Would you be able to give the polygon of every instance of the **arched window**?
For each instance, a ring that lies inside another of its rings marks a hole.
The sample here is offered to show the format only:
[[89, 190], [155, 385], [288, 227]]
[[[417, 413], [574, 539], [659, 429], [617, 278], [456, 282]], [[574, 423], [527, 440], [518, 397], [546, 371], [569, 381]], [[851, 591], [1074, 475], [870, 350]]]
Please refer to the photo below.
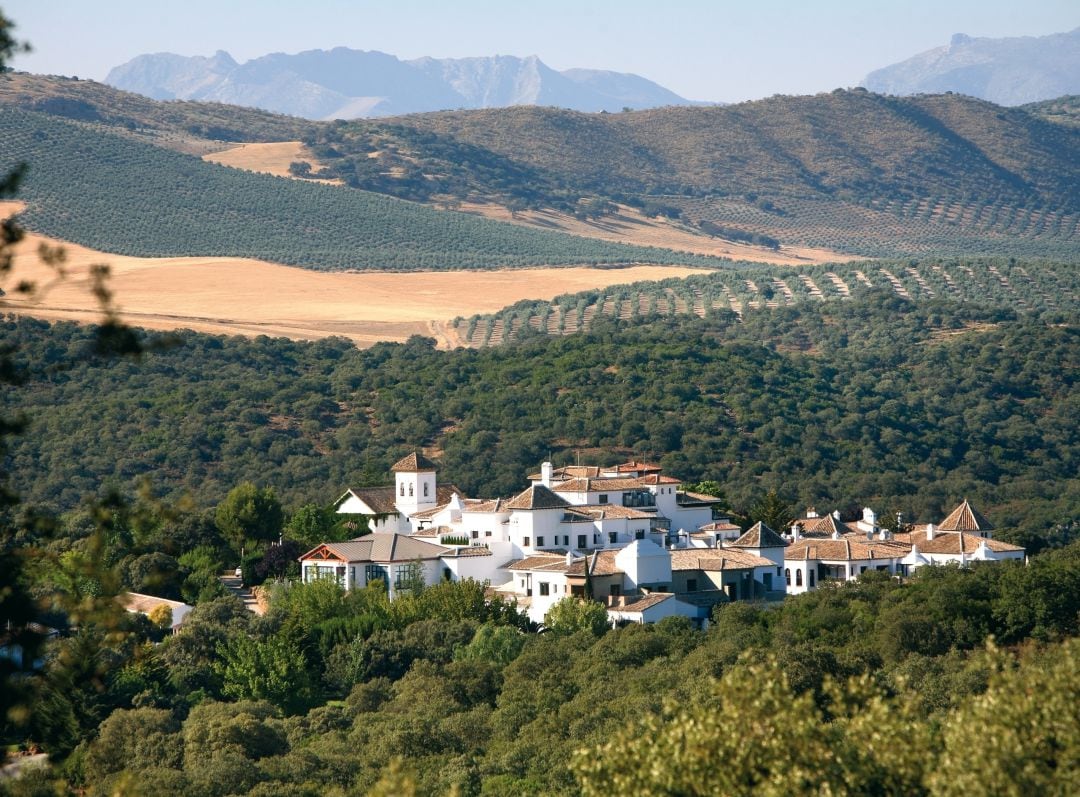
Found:
[[791, 586], [791, 572], [790, 568], [785, 568], [785, 578], [787, 586]]
[[798, 569], [796, 571], [796, 586], [803, 586], [803, 579], [802, 570]]
[[413, 497], [414, 493], [413, 483], [409, 483], [408, 487], [408, 491], [409, 497]]
[[399, 488], [400, 496], [403, 497], [405, 496], [405, 487], [404, 483], [402, 483]]

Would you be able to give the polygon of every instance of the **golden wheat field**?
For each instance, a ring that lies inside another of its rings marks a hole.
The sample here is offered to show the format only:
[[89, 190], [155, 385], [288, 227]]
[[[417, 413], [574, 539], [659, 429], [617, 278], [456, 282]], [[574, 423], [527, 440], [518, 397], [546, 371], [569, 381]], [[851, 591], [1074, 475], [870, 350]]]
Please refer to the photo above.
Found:
[[[563, 268], [488, 271], [324, 273], [248, 259], [224, 257], [137, 258], [104, 253], [66, 242], [66, 276], [60, 280], [37, 256], [38, 245], [62, 243], [30, 233], [16, 248], [13, 271], [5, 283], [4, 310], [52, 320], [91, 322], [99, 318], [99, 308], [90, 291], [90, 267], [105, 262], [111, 269], [110, 286], [123, 319], [132, 325], [159, 330], [186, 328], [215, 334], [262, 335], [315, 339], [335, 335], [346, 337], [363, 347], [382, 341], [402, 341], [417, 333], [436, 337], [444, 349], [460, 344], [447, 322], [456, 317], [492, 312], [524, 299], [547, 300], [561, 294], [644, 280], [659, 280], [701, 272], [694, 268], [642, 266], [619, 269]], [[37, 295], [25, 299], [12, 291], [14, 284], [29, 279], [38, 285]], [[0, 203], [0, 218], [19, 210], [18, 203]]]

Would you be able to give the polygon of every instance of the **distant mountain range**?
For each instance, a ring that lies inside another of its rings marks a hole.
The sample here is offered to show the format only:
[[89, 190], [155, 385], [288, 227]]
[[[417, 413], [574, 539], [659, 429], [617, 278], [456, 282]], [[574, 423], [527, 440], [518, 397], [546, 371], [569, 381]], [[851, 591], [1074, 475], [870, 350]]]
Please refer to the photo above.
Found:
[[920, 93], [940, 93], [951, 91], [981, 98], [1003, 105], [1013, 106], [1080, 93], [1080, 27], [1070, 32], [1037, 37], [993, 38], [975, 38], [962, 34], [954, 35], [949, 45], [926, 51], [901, 62], [870, 73], [861, 84], [866, 88], [881, 94], [906, 95]]
[[653, 82], [633, 74], [588, 69], [552, 70], [537, 57], [498, 56], [455, 59], [423, 58], [405, 61], [384, 53], [339, 47], [331, 50], [312, 50], [294, 54], [274, 53], [239, 64], [224, 50], [208, 57], [163, 53], [141, 55], [111, 70], [104, 81], [109, 85], [157, 99], [180, 99], [213, 101], [258, 108], [310, 119], [365, 118], [452, 109], [472, 109], [528, 105], [554, 106], [589, 112], [695, 104]]

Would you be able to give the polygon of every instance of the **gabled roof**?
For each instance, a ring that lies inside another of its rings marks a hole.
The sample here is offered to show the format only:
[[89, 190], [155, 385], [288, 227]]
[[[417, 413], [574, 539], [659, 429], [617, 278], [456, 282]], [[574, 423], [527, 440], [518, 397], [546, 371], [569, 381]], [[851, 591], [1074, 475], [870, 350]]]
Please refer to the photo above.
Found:
[[627, 603], [621, 606], [616, 605], [608, 607], [609, 611], [631, 613], [641, 613], [658, 604], [662, 603], [667, 600], [675, 598], [672, 593], [652, 593], [633, 598], [627, 598]]
[[710, 535], [714, 532], [728, 532], [740, 530], [739, 526], [733, 523], [728, 519], [722, 519], [704, 525], [698, 528], [692, 535]]
[[436, 464], [419, 452], [414, 451], [394, 464], [391, 468], [391, 472], [428, 472], [437, 470]]
[[376, 487], [351, 488], [342, 495], [335, 504], [335, 508], [339, 506], [350, 496], [357, 498], [362, 501], [376, 514], [393, 514], [397, 512], [393, 485]]
[[842, 539], [801, 539], [792, 543], [785, 551], [785, 560], [792, 561], [812, 560], [833, 561], [860, 561], [902, 558], [910, 551], [910, 545], [904, 542], [857, 539], [849, 537]]
[[344, 562], [390, 562], [411, 561], [417, 559], [434, 559], [451, 550], [442, 546], [424, 541], [411, 536], [387, 532], [376, 532], [358, 539], [345, 542], [323, 543], [300, 557], [300, 560], [319, 559], [334, 559]]
[[924, 554], [974, 554], [981, 544], [985, 544], [988, 550], [996, 553], [1015, 552], [1022, 552], [1024, 548], [991, 538], [983, 538], [974, 534], [962, 533], [935, 533], [933, 539], [927, 539], [926, 527], [907, 534], [898, 534], [896, 539], [917, 547]]
[[831, 537], [835, 535], [845, 536], [844, 535], [856, 533], [850, 526], [838, 520], [831, 514], [827, 514], [818, 518], [810, 518], [800, 522], [804, 524], [799, 536], [810, 537]]
[[946, 532], [955, 532], [992, 531], [993, 527], [985, 517], [971, 506], [966, 498], [958, 505], [949, 516], [938, 525], [938, 530]]
[[651, 472], [659, 473], [662, 469], [660, 465], [641, 461], [632, 460], [627, 462], [616, 465], [612, 470], [619, 473], [634, 472], [646, 473]]
[[760, 521], [736, 540], [729, 543], [729, 547], [740, 548], [783, 548], [787, 547], [786, 541], [764, 523]]
[[[338, 499], [334, 506], [338, 507], [350, 496], [357, 498], [365, 503], [376, 514], [397, 514], [395, 485], [371, 487], [350, 488]], [[435, 499], [437, 506], [434, 510], [425, 510], [413, 516], [425, 517], [436, 514], [438, 510], [443, 509], [453, 495], [462, 495], [461, 490], [455, 485], [451, 483], [436, 484], [436, 492]]]
[[504, 507], [515, 510], [533, 510], [566, 508], [572, 505], [543, 485], [533, 485], [507, 502]]
[[[571, 465], [554, 468], [552, 473], [553, 479], [560, 480], [576, 478], [589, 478], [599, 476], [601, 469], [595, 466]], [[527, 478], [531, 481], [540, 480], [542, 477], [542, 473], [537, 473], [529, 474]]]

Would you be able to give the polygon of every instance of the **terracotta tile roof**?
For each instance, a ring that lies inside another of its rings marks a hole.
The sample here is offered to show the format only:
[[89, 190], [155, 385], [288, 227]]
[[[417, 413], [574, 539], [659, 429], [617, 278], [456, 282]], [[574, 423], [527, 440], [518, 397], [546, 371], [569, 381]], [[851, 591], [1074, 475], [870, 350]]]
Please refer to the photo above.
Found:
[[650, 593], [652, 594], [636, 597], [631, 601], [628, 597], [628, 601], [625, 605], [608, 607], [610, 611], [632, 613], [640, 613], [669, 599], [675, 597], [670, 593]]
[[565, 555], [546, 554], [536, 554], [520, 559], [509, 562], [504, 569], [516, 571], [537, 570], [551, 571], [553, 568], [565, 570], [567, 568]]
[[438, 470], [436, 464], [419, 452], [414, 451], [394, 464], [391, 468], [391, 472], [426, 472]]
[[682, 549], [670, 551], [672, 571], [687, 571], [692, 570], [715, 571], [752, 568], [757, 567], [772, 567], [776, 564], [768, 559], [744, 551], [724, 548], [720, 549]]
[[862, 561], [873, 559], [901, 558], [909, 552], [910, 548], [908, 544], [896, 540], [888, 541], [845, 538], [840, 540], [826, 539], [801, 539], [790, 544], [785, 551], [785, 560], [796, 561], [811, 559], [833, 561]]
[[820, 517], [801, 519], [795, 522], [802, 523], [802, 530], [799, 536], [806, 537], [831, 538], [834, 533], [842, 536], [847, 534], [856, 533], [850, 526], [838, 520], [831, 513]]
[[[564, 466], [553, 469], [553, 478], [557, 480], [579, 478], [589, 478], [599, 476], [601, 469], [596, 466], [588, 466], [572, 465], [570, 466]], [[532, 481], [539, 480], [542, 478], [542, 473], [538, 472], [537, 473], [529, 474], [527, 478]]]
[[568, 502], [543, 485], [534, 485], [505, 503], [506, 508], [518, 510], [531, 510], [565, 508], [571, 506]]
[[395, 505], [395, 486], [381, 486], [376, 487], [351, 488], [336, 502], [338, 506], [351, 495], [361, 500], [377, 514], [392, 514], [397, 513]]
[[189, 609], [194, 608], [183, 602], [137, 593], [128, 592], [120, 595], [117, 599], [127, 611], [148, 614], [157, 607], [163, 605], [173, 608], [185, 607]]
[[596, 576], [605, 576], [622, 574], [623, 572], [616, 564], [615, 558], [618, 550], [602, 550], [594, 553], [588, 557], [590, 574]]
[[937, 526], [939, 530], [949, 532], [993, 531], [993, 527], [985, 517], [971, 506], [965, 498], [960, 505], [955, 508], [950, 515]]
[[480, 546], [471, 546], [453, 549], [448, 553], [443, 555], [441, 558], [452, 558], [475, 557], [492, 556], [493, 554], [490, 549]]
[[632, 460], [625, 463], [620, 464], [611, 469], [618, 473], [633, 472], [654, 472], [659, 473], [662, 469], [660, 465]]
[[[359, 499], [369, 506], [377, 514], [397, 514], [395, 489], [393, 485], [383, 486], [351, 488], [337, 500], [335, 506], [339, 506], [350, 495]], [[462, 495], [461, 490], [455, 485], [451, 483], [437, 484], [435, 500], [437, 505], [444, 505], [449, 502], [453, 495]]]
[[740, 527], [729, 520], [722, 520], [709, 523], [702, 526], [696, 531], [692, 533], [692, 536], [702, 535], [703, 536], [710, 536], [716, 532], [727, 532], [740, 530]]
[[639, 483], [645, 485], [664, 485], [681, 484], [683, 480], [676, 478], [667, 476], [663, 476], [659, 474], [648, 474], [638, 477]]
[[676, 493], [677, 505], [682, 506], [697, 506], [714, 505], [720, 503], [722, 499], [710, 495], [691, 492], [681, 491]]
[[[553, 489], [558, 492], [597, 492], [638, 489], [657, 483], [652, 477], [600, 477], [598, 478], [574, 478], [554, 485]], [[678, 479], [670, 482], [661, 482], [679, 484]]]
[[926, 540], [927, 533], [925, 527], [921, 530], [896, 535], [896, 541], [911, 545], [917, 545], [921, 553], [930, 554], [974, 554], [983, 542], [990, 551], [997, 553], [1014, 552], [1023, 552], [1024, 548], [998, 540], [960, 532], [946, 532], [936, 531], [932, 540]]
[[493, 499], [466, 499], [464, 503], [463, 511], [473, 513], [494, 513], [506, 511], [506, 501], [500, 497]]
[[590, 518], [597, 519], [651, 519], [655, 517], [655, 513], [645, 512], [640, 509], [609, 504], [598, 504], [596, 505], [579, 505], [573, 507], [573, 511], [587, 514]]
[[783, 548], [787, 546], [786, 541], [764, 523], [759, 521], [745, 533], [737, 539], [729, 544], [730, 547], [741, 548]]

